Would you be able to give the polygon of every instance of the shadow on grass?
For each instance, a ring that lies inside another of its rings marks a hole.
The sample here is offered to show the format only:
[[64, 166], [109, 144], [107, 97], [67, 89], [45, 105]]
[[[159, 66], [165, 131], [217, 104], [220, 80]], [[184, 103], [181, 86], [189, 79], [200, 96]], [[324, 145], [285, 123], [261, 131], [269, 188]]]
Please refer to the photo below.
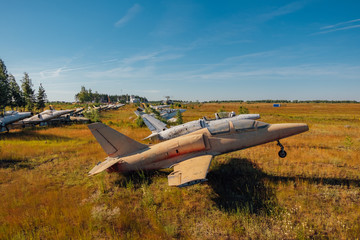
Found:
[[278, 207], [276, 196], [274, 191], [270, 186], [266, 186], [264, 182], [264, 178], [266, 175], [252, 162], [246, 159], [242, 159], [232, 158], [224, 164], [220, 164], [212, 169], [207, 176], [209, 184], [218, 195], [213, 199], [219, 208], [229, 212], [240, 211], [245, 211], [257, 214], [263, 212], [270, 215]]
[[6, 169], [10, 168], [15, 169], [22, 169], [24, 168], [28, 169], [32, 169], [34, 168], [33, 164], [29, 161], [25, 159], [0, 159], [0, 168]]
[[148, 186], [152, 184], [154, 178], [161, 177], [167, 177], [168, 173], [170, 172], [152, 170], [147, 171], [141, 170], [140, 171], [136, 171], [125, 173], [123, 173], [119, 174], [119, 178], [114, 183], [120, 187], [134, 188], [137, 189], [144, 185]]
[[296, 185], [296, 182], [300, 181], [304, 181], [309, 183], [312, 184], [335, 185], [341, 186], [345, 186], [349, 188], [351, 186], [360, 187], [360, 180], [356, 179], [335, 178], [328, 178], [308, 177], [303, 177], [299, 176], [293, 177], [289, 177], [270, 175], [266, 175], [265, 178], [270, 180], [271, 181], [276, 183], [279, 182], [294, 182]]
[[15, 139], [30, 141], [34, 140], [39, 141], [45, 140], [54, 141], [67, 141], [71, 140], [71, 138], [49, 134], [39, 134], [34, 127], [34, 129], [28, 128], [30, 129], [25, 129], [22, 131], [15, 131], [7, 133], [0, 133], [0, 140], [17, 140]]
[[307, 182], [311, 184], [337, 185], [346, 187], [353, 186], [360, 187], [360, 180], [356, 179], [334, 178], [328, 178], [292, 176], [277, 176], [264, 173], [258, 166], [247, 159], [232, 158], [224, 163], [220, 163], [214, 166], [207, 176], [209, 184], [218, 195], [213, 199], [219, 208], [230, 212], [242, 210], [257, 214], [262, 212], [263, 213], [270, 214], [275, 212], [279, 209], [274, 189], [267, 183], [292, 182], [295, 184], [298, 182]]

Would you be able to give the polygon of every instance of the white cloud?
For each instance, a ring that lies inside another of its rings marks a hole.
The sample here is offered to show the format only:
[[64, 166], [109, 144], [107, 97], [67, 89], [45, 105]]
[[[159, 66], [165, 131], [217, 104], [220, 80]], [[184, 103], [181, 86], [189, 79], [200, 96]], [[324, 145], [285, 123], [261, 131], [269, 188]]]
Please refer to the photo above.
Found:
[[356, 19], [348, 21], [345, 22], [341, 22], [336, 24], [323, 27], [320, 29], [331, 29], [343, 26], [344, 25], [346, 25], [357, 22], [360, 22], [360, 19]]
[[40, 72], [39, 74], [42, 79], [49, 78], [53, 78], [58, 77], [63, 70], [64, 68], [62, 67], [54, 70], [45, 70]]
[[139, 4], [135, 4], [135, 5], [131, 7], [123, 17], [115, 23], [115, 27], [121, 27], [123, 26], [136, 16], [141, 10], [141, 6]]
[[344, 22], [341, 22], [336, 24], [330, 25], [321, 28], [319, 29], [324, 30], [316, 33], [314, 33], [314, 35], [330, 33], [331, 32], [342, 31], [351, 29], [360, 28], [360, 24], [354, 24], [360, 22], [360, 19], [355, 19], [353, 20], [348, 21]]
[[132, 56], [128, 58], [125, 58], [122, 62], [127, 65], [129, 65], [137, 62], [149, 60], [153, 59], [160, 53], [157, 51], [144, 55], [138, 55]]

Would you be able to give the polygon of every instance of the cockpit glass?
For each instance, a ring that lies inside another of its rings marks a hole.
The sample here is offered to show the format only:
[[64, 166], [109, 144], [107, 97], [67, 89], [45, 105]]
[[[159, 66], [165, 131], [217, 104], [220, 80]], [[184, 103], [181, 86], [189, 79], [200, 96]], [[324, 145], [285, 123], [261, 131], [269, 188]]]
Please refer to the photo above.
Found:
[[235, 130], [240, 130], [251, 129], [255, 128], [255, 121], [253, 120], [244, 120], [238, 119], [240, 120], [236, 120], [232, 121], [234, 126]]
[[214, 134], [218, 134], [230, 132], [230, 129], [229, 122], [225, 121], [227, 122], [221, 122], [214, 124], [211, 125], [208, 129], [210, 133], [214, 135]]
[[259, 128], [264, 128], [268, 126], [269, 124], [264, 122], [258, 121], [256, 121], [256, 127]]

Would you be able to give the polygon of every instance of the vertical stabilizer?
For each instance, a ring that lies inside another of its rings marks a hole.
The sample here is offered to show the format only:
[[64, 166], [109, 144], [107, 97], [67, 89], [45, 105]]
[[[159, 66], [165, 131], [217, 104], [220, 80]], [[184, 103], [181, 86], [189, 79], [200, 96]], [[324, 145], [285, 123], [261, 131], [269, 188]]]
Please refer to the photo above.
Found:
[[113, 157], [126, 155], [137, 151], [143, 149], [147, 148], [147, 145], [142, 144], [120, 133], [106, 125], [101, 123], [93, 123], [88, 126], [92, 133], [103, 149], [109, 156]]

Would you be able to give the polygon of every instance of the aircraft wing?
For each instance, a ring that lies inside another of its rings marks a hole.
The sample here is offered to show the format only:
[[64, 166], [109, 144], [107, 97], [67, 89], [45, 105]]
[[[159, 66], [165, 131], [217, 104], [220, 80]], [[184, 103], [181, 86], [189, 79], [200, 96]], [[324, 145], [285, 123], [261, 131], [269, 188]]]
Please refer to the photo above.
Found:
[[168, 177], [168, 182], [169, 186], [173, 186], [182, 187], [196, 184], [205, 181], [207, 181], [206, 177], [211, 161], [213, 157], [212, 155], [203, 155], [197, 157], [191, 158], [181, 162], [174, 165], [174, 170]]
[[166, 124], [162, 122], [154, 117], [148, 114], [144, 114], [140, 115], [142, 118], [147, 127], [154, 133], [155, 132], [157, 133], [167, 129]]

